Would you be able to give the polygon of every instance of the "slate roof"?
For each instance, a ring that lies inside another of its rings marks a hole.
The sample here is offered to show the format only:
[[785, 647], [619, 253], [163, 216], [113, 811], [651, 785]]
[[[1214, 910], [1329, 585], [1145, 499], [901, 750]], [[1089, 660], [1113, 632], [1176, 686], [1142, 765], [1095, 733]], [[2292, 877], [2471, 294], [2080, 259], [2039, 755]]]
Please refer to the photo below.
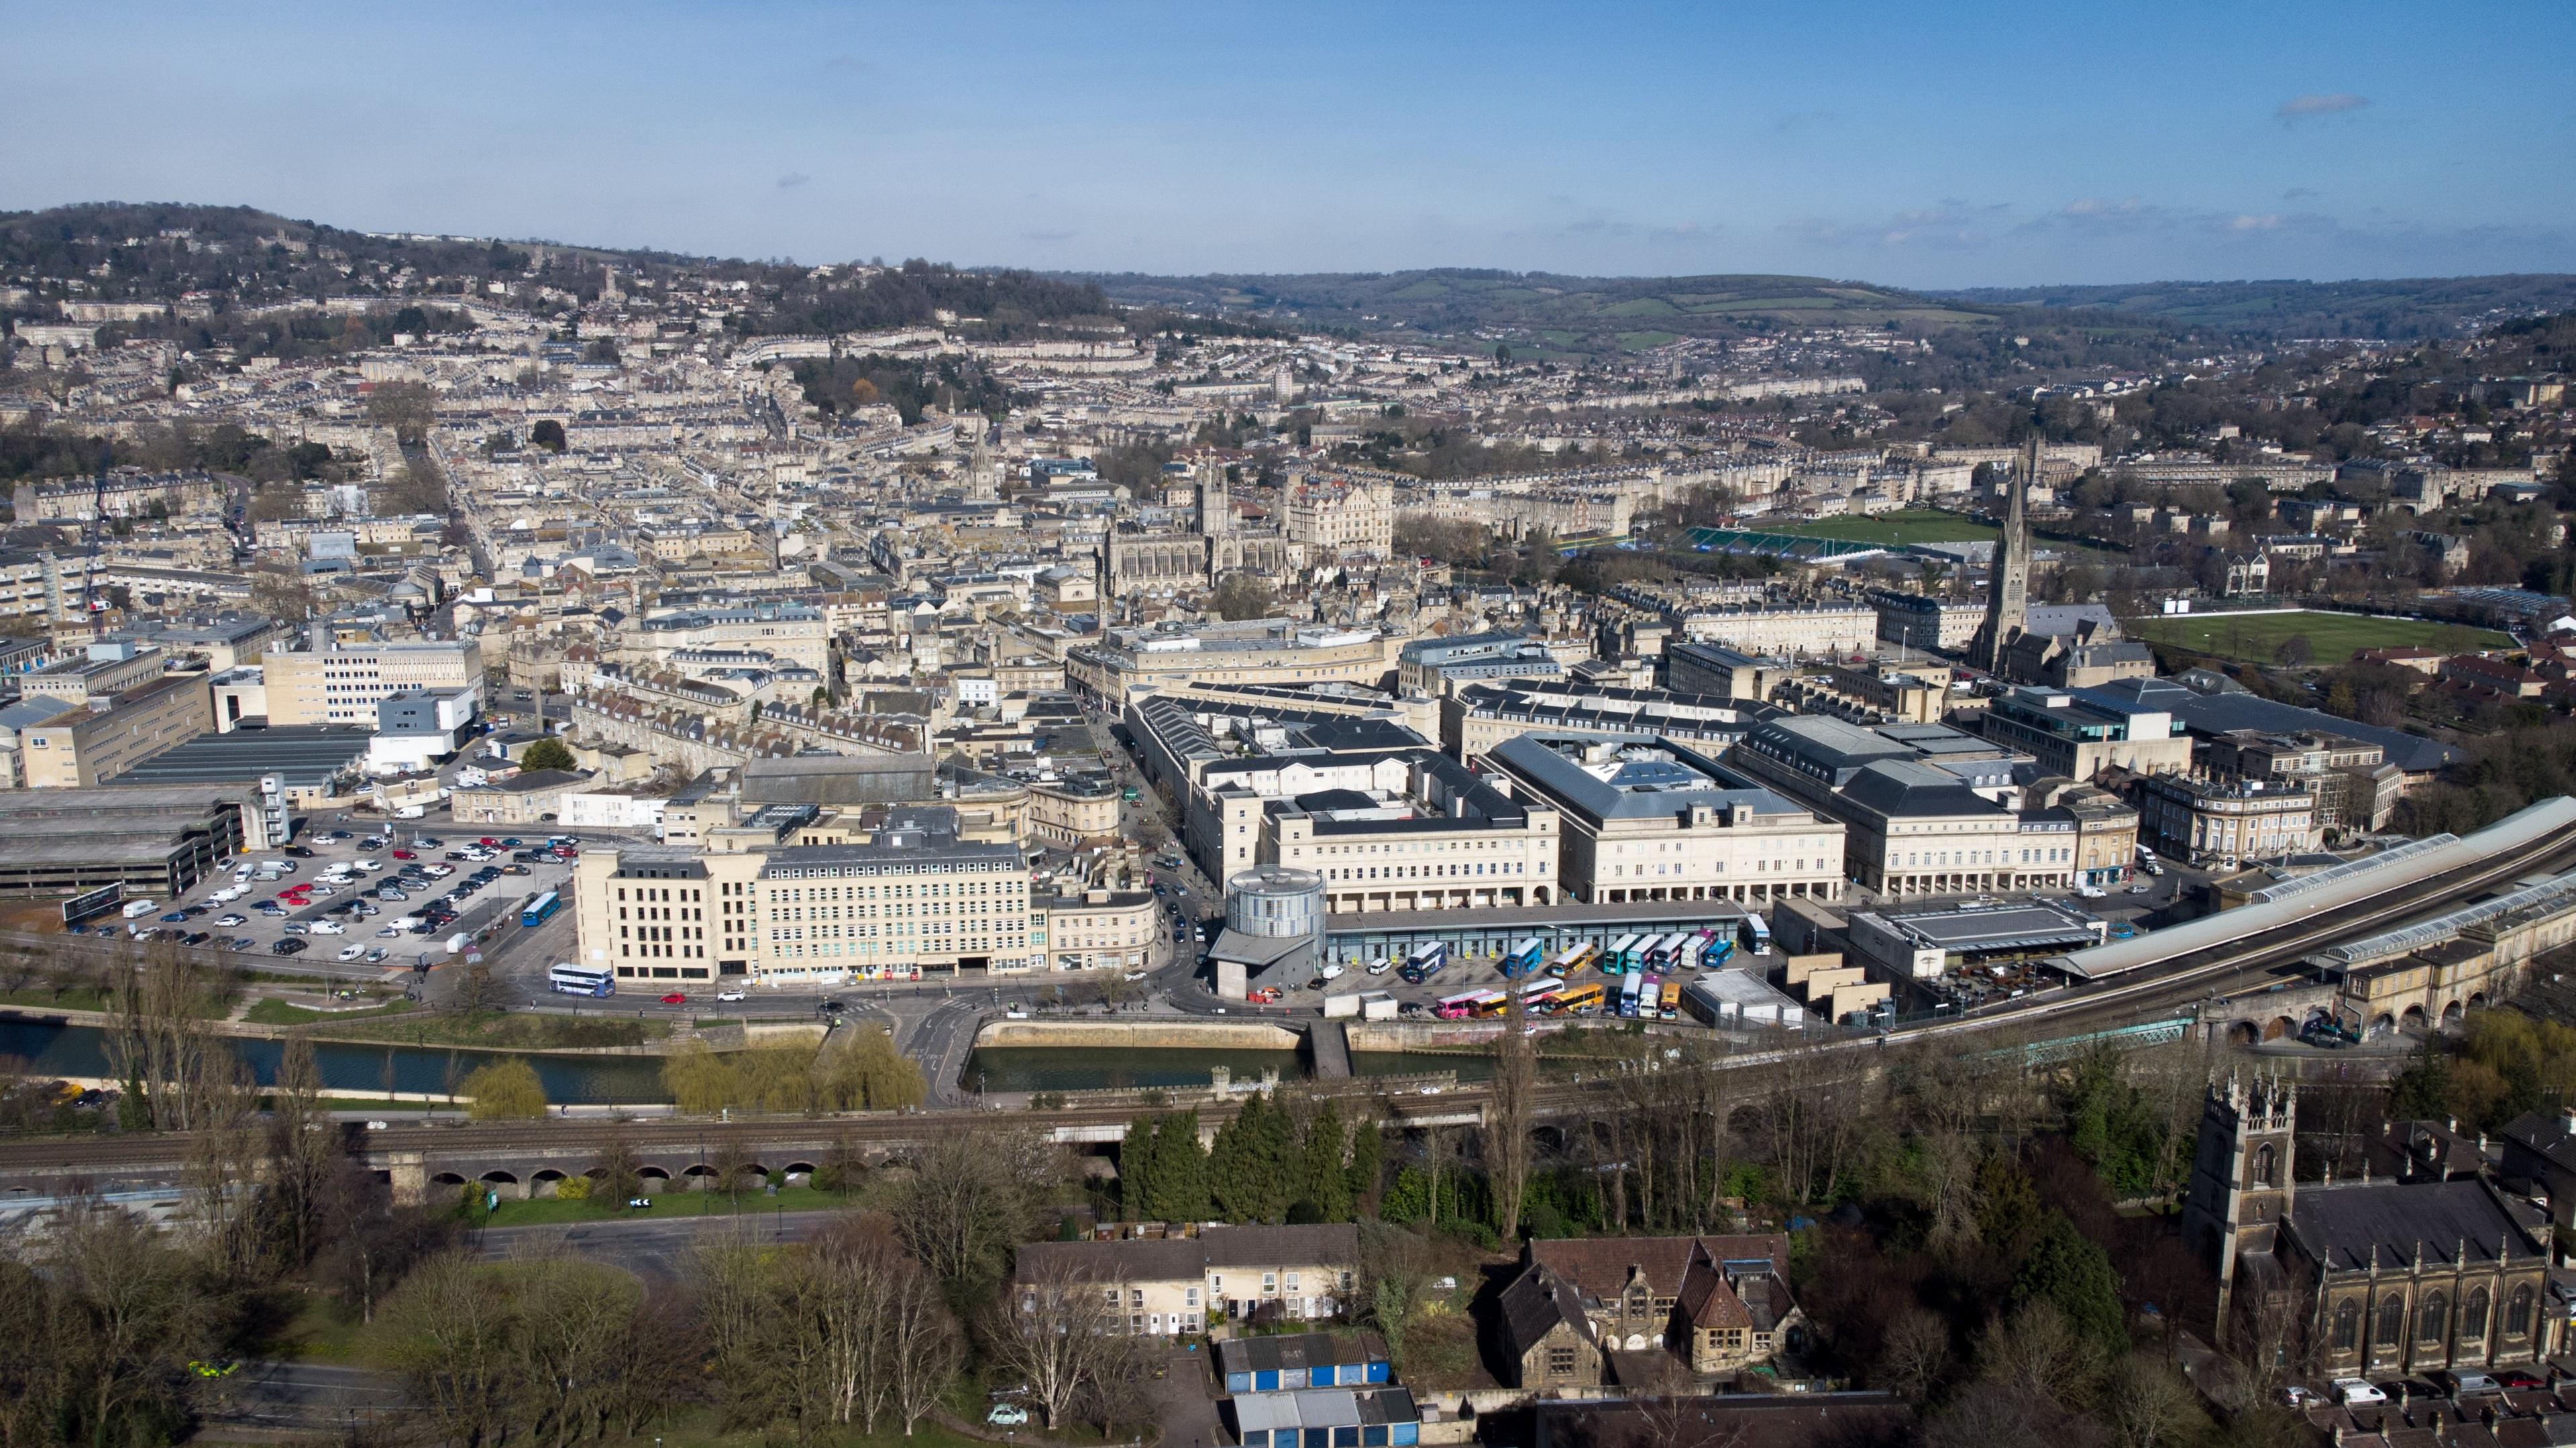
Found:
[[1845, 799], [1889, 817], [1935, 817], [1999, 814], [2001, 807], [1978, 795], [1955, 775], [1933, 766], [1902, 760], [1875, 762], [1860, 770], [1842, 792]]
[[1719, 1264], [1769, 1261], [1772, 1271], [1785, 1275], [1788, 1267], [1788, 1238], [1781, 1233], [1737, 1235], [1533, 1240], [1529, 1245], [1529, 1259], [1561, 1275], [1585, 1298], [1604, 1300], [1615, 1297], [1626, 1286], [1632, 1266], [1642, 1271], [1654, 1296], [1678, 1298], [1695, 1251], [1704, 1251], [1710, 1260]]
[[2418, 1256], [2450, 1262], [2463, 1250], [2471, 1264], [2497, 1261], [2501, 1253], [2525, 1262], [2540, 1261], [2545, 1249], [2535, 1233], [2545, 1225], [2546, 1213], [2523, 1204], [2508, 1204], [2483, 1180], [2463, 1180], [2434, 1183], [2340, 1183], [2299, 1188], [2289, 1223], [2291, 1233], [2311, 1259], [2322, 1262], [2328, 1271], [2368, 1270], [2374, 1258], [2385, 1268], [2411, 1262]]
[[1096, 1280], [1116, 1278], [1130, 1282], [1197, 1280], [1214, 1271], [1292, 1266], [1357, 1267], [1359, 1231], [1354, 1223], [1301, 1225], [1210, 1227], [1195, 1237], [1077, 1242], [1025, 1243], [1018, 1251], [1019, 1275], [1025, 1280], [1040, 1268], [1061, 1261], [1076, 1275]]
[[1572, 1285], [1542, 1264], [1525, 1271], [1504, 1288], [1497, 1301], [1504, 1341], [1514, 1359], [1521, 1357], [1560, 1324], [1569, 1325], [1578, 1336], [1590, 1341], [1593, 1334], [1581, 1300]]
[[2121, 710], [2168, 711], [2193, 733], [2208, 739], [2240, 728], [2273, 732], [2322, 731], [2381, 745], [2386, 761], [2409, 773], [2430, 772], [2466, 757], [2459, 749], [2398, 730], [2368, 725], [2311, 709], [2278, 703], [2243, 692], [2199, 693], [2165, 679], [2130, 679], [2070, 692], [2082, 699]]

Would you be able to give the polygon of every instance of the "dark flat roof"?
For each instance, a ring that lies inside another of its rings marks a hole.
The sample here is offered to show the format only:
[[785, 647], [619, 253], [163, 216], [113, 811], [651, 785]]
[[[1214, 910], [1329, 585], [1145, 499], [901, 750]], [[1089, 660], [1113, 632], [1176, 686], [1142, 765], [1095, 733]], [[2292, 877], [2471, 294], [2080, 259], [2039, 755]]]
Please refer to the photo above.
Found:
[[350, 726], [287, 726], [204, 734], [135, 766], [118, 777], [119, 784], [222, 784], [255, 785], [260, 775], [282, 775], [289, 787], [317, 787], [368, 753], [371, 730]]

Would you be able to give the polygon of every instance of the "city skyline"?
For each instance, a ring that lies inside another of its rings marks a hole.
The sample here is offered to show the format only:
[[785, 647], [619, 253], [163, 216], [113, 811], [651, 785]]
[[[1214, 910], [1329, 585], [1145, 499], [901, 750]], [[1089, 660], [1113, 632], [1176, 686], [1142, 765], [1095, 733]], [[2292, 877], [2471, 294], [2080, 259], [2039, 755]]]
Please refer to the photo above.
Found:
[[2435, 36], [2392, 7], [2161, 8], [2151, 20], [1998, 6], [1936, 24], [1892, 6], [1858, 5], [1799, 19], [1642, 6], [1597, 10], [1313, 7], [1290, 16], [1141, 7], [990, 7], [947, 13], [676, 5], [590, 18], [472, 7], [429, 17], [284, 8], [250, 16], [165, 8], [22, 15], [21, 115], [47, 117], [47, 143], [0, 158], [0, 207], [32, 209], [87, 200], [233, 202], [344, 225], [819, 261], [919, 255], [973, 265], [1164, 273], [1370, 271], [1453, 265], [1586, 274], [1795, 273], [1934, 287], [2269, 277], [2334, 278], [2576, 270], [2565, 146], [2576, 126], [2547, 71], [2576, 35], [2566, 11], [2504, 4], [2445, 16]]

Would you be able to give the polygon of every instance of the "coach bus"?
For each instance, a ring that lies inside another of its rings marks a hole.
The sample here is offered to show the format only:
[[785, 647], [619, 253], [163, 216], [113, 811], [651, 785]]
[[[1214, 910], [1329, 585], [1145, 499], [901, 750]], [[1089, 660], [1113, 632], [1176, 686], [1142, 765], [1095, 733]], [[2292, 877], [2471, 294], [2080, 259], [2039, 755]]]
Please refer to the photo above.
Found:
[[606, 997], [614, 994], [614, 983], [611, 971], [600, 967], [588, 967], [570, 963], [561, 963], [553, 966], [548, 973], [548, 983], [551, 990], [558, 993]]

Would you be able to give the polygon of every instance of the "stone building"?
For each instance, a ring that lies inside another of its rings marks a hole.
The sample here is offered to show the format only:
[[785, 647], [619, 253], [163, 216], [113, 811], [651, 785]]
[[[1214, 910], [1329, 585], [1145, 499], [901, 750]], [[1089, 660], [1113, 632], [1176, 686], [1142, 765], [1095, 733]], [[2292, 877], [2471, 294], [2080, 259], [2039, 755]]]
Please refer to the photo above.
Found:
[[2210, 1084], [2183, 1223], [2186, 1236], [2218, 1269], [2220, 1319], [2270, 1319], [2302, 1331], [2320, 1375], [2340, 1378], [2488, 1369], [2540, 1362], [2558, 1350], [2565, 1309], [2553, 1313], [2548, 1256], [2550, 1221], [2547, 1207], [2503, 1190], [2491, 1175], [2426, 1174], [2412, 1180], [2350, 1180], [2301, 1186], [2294, 1178], [2296, 1085], [2276, 1078], [2230, 1078]]
[[1502, 1358], [1517, 1366], [1518, 1386], [1536, 1390], [1598, 1387], [1610, 1380], [1651, 1386], [1674, 1358], [1693, 1378], [1715, 1379], [1758, 1366], [1800, 1346], [1805, 1318], [1787, 1290], [1787, 1237], [1760, 1233], [1742, 1236], [1532, 1240], [1525, 1248], [1522, 1271], [1500, 1296], [1498, 1328]]

